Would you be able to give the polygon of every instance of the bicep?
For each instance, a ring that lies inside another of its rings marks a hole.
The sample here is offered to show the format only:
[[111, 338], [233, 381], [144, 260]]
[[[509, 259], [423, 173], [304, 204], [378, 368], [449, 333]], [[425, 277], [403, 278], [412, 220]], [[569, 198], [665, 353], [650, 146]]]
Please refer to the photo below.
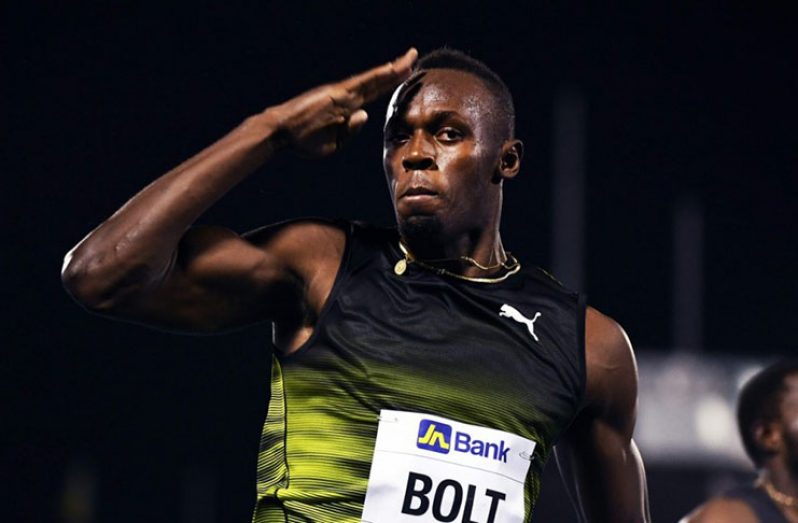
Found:
[[115, 313], [133, 321], [171, 330], [198, 332], [212, 332], [232, 328], [265, 319], [268, 315], [269, 298], [278, 298], [291, 287], [289, 273], [284, 263], [270, 251], [254, 244], [231, 231], [217, 227], [196, 227], [186, 233], [165, 272], [154, 284], [126, 300], [122, 299]]
[[639, 452], [632, 438], [636, 416], [637, 382], [636, 364], [628, 338], [618, 324], [592, 309], [588, 309], [586, 325], [586, 352], [587, 380], [585, 405], [557, 447], [557, 458], [567, 486], [587, 521], [647, 521], [647, 497], [644, 471]]
[[190, 230], [184, 237], [166, 272], [156, 284], [121, 304], [119, 316], [138, 322], [166, 329], [193, 332], [216, 332], [274, 318], [279, 314], [285, 316], [301, 316], [309, 310], [321, 309], [342, 258], [345, 244], [345, 233], [333, 224], [315, 221], [299, 221], [266, 227], [243, 236], [219, 227], [201, 227]]

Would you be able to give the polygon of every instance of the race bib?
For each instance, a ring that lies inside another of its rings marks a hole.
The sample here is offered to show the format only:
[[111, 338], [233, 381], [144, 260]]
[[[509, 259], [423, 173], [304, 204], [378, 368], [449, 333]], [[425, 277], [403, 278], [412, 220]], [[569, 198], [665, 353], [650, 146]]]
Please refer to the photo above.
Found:
[[524, 485], [536, 443], [523, 437], [493, 429], [458, 422], [437, 416], [403, 411], [381, 410], [379, 425], [362, 518], [366, 523], [420, 523], [431, 522], [484, 523], [519, 523], [524, 521]]

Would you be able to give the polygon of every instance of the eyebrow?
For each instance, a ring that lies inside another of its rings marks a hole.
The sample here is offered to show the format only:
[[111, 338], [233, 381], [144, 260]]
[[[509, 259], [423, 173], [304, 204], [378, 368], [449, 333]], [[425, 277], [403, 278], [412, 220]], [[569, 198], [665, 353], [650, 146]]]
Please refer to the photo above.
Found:
[[433, 113], [433, 115], [430, 122], [434, 125], [439, 124], [446, 120], [453, 119], [458, 121], [462, 121], [460, 114], [454, 111], [438, 111]]
[[[424, 125], [431, 126], [436, 126], [447, 120], [452, 119], [463, 124], [467, 124], [460, 115], [460, 114], [454, 111], [437, 111], [433, 112], [429, 122]], [[385, 130], [393, 129], [406, 123], [406, 114], [402, 114], [402, 119], [397, 119], [398, 114], [396, 114], [386, 123]]]

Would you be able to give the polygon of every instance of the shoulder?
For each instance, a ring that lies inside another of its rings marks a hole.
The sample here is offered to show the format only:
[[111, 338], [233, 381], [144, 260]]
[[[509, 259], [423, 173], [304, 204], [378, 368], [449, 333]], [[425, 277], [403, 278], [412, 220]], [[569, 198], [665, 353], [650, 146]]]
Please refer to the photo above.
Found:
[[[286, 286], [284, 303], [289, 303], [295, 298], [300, 300], [302, 310], [311, 311], [317, 314], [321, 311], [333, 287], [337, 274], [344, 263], [352, 227], [350, 223], [342, 220], [331, 220], [320, 218], [303, 218], [275, 224], [260, 228], [243, 235], [244, 239], [262, 252], [264, 261], [260, 281], [282, 281]], [[277, 279], [273, 275], [273, 271], [281, 274]]]
[[620, 419], [633, 421], [637, 395], [637, 366], [631, 343], [625, 331], [616, 321], [589, 306], [585, 314], [585, 355], [587, 379], [586, 398], [588, 404], [611, 412], [617, 412]]
[[739, 499], [728, 497], [716, 497], [709, 500], [697, 508], [678, 522], [681, 523], [758, 523], [759, 520], [747, 503]]
[[343, 256], [351, 224], [342, 220], [331, 220], [320, 218], [303, 218], [270, 225], [253, 230], [243, 235], [246, 240], [285, 266], [299, 273], [313, 272], [319, 264], [338, 264]]
[[612, 318], [591, 307], [587, 307], [585, 321], [585, 337], [586, 345], [591, 352], [592, 357], [603, 360], [620, 358], [624, 359], [631, 354], [631, 343], [624, 329]]

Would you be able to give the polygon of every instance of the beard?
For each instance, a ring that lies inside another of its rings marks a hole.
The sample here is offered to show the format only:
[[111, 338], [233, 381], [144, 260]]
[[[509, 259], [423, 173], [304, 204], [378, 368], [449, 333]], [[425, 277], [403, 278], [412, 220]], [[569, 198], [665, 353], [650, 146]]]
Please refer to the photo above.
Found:
[[430, 215], [420, 216], [415, 215], [404, 219], [398, 217], [398, 229], [401, 237], [416, 245], [433, 244], [438, 243], [443, 228], [439, 219], [435, 216]]

